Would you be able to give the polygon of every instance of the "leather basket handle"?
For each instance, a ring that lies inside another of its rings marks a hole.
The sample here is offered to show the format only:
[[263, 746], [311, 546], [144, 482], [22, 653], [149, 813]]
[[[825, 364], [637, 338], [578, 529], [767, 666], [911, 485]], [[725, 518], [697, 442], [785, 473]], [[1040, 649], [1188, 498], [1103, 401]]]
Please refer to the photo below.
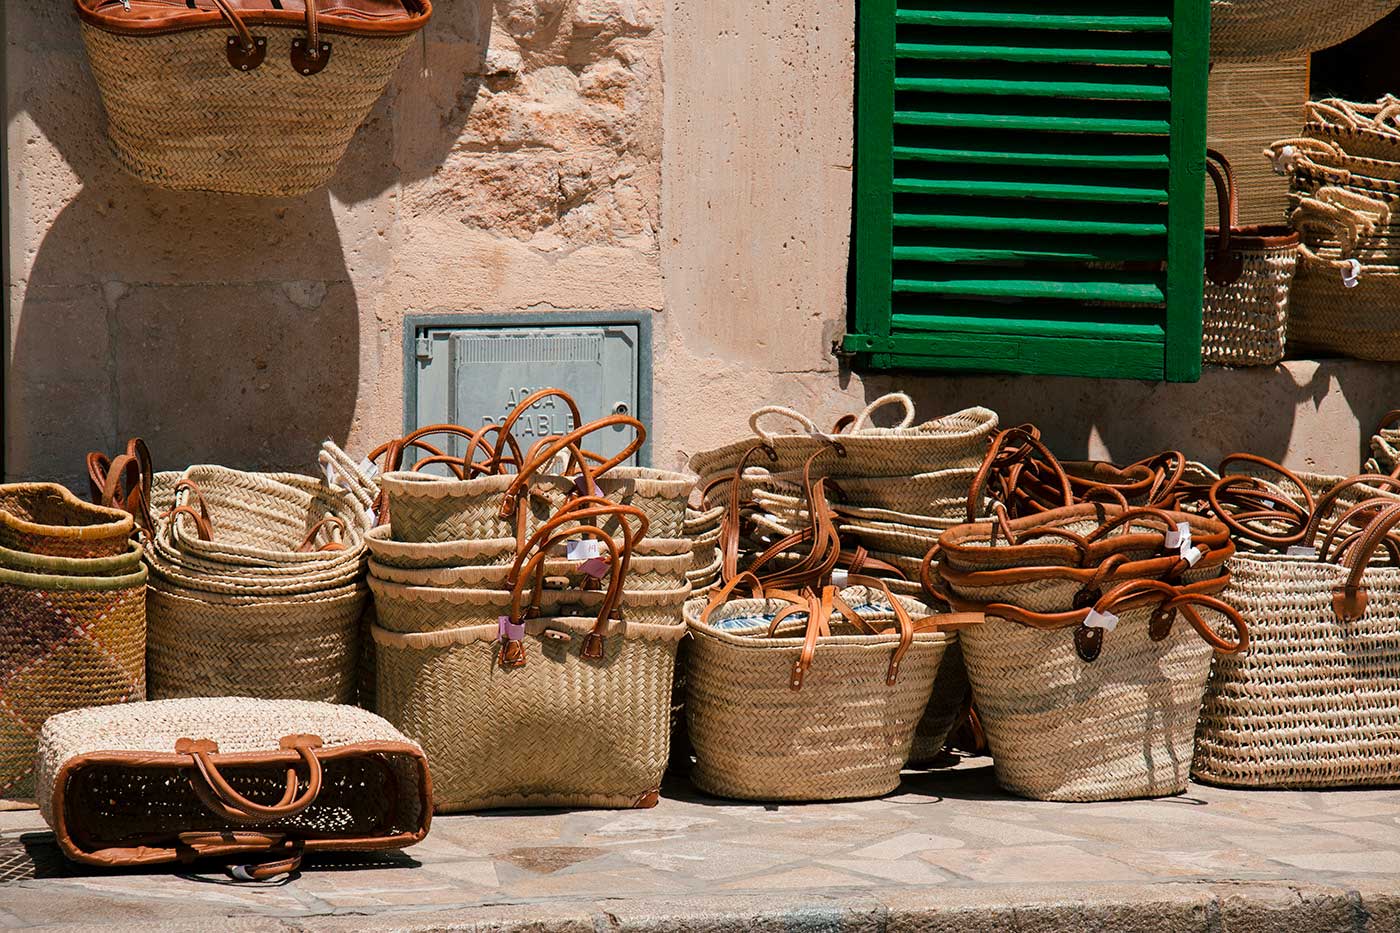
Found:
[[1349, 572], [1343, 585], [1333, 588], [1333, 607], [1338, 620], [1348, 623], [1358, 621], [1365, 613], [1368, 602], [1368, 592], [1362, 581], [1365, 570], [1381, 543], [1395, 526], [1400, 523], [1400, 502], [1388, 506], [1375, 517], [1365, 530], [1358, 543], [1347, 551], [1343, 563]]
[[320, 761], [314, 751], [323, 744], [319, 736], [295, 734], [282, 737], [279, 748], [295, 750], [307, 768], [307, 790], [299, 797], [295, 796], [299, 781], [295, 768], [288, 766], [283, 797], [275, 805], [260, 804], [248, 799], [233, 788], [220, 772], [214, 760], [219, 748], [216, 743], [207, 739], [193, 740], [186, 738], [178, 740], [175, 747], [177, 753], [191, 755], [196, 770], [188, 776], [193, 788], [210, 812], [234, 822], [264, 822], [289, 818], [298, 815], [314, 804], [321, 791], [323, 777]]
[[1228, 285], [1238, 280], [1243, 271], [1243, 255], [1237, 251], [1232, 254], [1230, 249], [1231, 239], [1238, 224], [1238, 194], [1231, 165], [1223, 153], [1207, 148], [1205, 168], [1216, 189], [1219, 223], [1216, 240], [1212, 250], [1208, 250], [1206, 272], [1212, 283], [1219, 285]]
[[[494, 474], [499, 473], [505, 446], [508, 440], [514, 446], [513, 427], [534, 405], [546, 398], [557, 398], [563, 401], [570, 413], [575, 431], [584, 424], [581, 414], [576, 402], [569, 394], [558, 388], [544, 388], [536, 391], [523, 398], [508, 414], [497, 429], [498, 440], [486, 464], [488, 473]], [[518, 460], [519, 467], [523, 472], [524, 460]], [[515, 454], [519, 459], [519, 447], [515, 446]]]

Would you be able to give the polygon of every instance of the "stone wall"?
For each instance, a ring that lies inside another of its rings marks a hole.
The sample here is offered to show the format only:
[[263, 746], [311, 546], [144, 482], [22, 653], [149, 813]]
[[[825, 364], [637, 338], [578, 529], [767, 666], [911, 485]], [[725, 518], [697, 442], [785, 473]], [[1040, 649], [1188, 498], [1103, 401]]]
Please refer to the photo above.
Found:
[[825, 422], [892, 388], [905, 388], [929, 414], [977, 403], [996, 408], [1007, 422], [1036, 420], [1060, 453], [1130, 459], [1170, 446], [1211, 461], [1229, 450], [1250, 449], [1300, 466], [1339, 473], [1356, 469], [1367, 428], [1400, 400], [1400, 367], [1340, 361], [1302, 362], [1256, 371], [1209, 370], [1199, 386], [1050, 378], [853, 374], [829, 352], [844, 327], [851, 211], [854, 0], [440, 0], [436, 15], [358, 136], [333, 184], [301, 199], [264, 200], [152, 189], [123, 175], [105, 151], [101, 110], [67, 3], [6, 4], [10, 237], [10, 367], [6, 400], [6, 475], [80, 481], [82, 454], [142, 432], [163, 468], [209, 459], [246, 467], [307, 469], [320, 439], [331, 436], [357, 452], [402, 429], [402, 336], [404, 315], [626, 308], [655, 312], [654, 463], [675, 467], [692, 451], [744, 432], [748, 412], [765, 402], [793, 405]]

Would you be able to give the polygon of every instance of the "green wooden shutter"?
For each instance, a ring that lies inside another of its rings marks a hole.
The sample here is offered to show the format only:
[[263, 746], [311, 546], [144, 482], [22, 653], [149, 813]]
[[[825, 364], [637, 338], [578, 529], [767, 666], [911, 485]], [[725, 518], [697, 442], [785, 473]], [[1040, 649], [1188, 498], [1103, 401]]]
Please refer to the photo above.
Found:
[[1205, 119], [1209, 13], [1205, 0], [859, 0], [853, 329], [842, 345], [873, 368], [943, 368], [1195, 381], [1200, 374]]

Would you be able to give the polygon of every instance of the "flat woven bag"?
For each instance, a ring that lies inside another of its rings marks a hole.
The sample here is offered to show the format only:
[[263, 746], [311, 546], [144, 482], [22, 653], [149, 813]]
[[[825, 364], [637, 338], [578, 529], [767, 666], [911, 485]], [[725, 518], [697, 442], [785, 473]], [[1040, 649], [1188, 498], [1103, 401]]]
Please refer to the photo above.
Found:
[[62, 852], [70, 859], [99, 867], [116, 868], [218, 859], [235, 864], [229, 872], [236, 880], [260, 880], [296, 870], [303, 853], [392, 850], [411, 846], [425, 837], [430, 827], [432, 786], [423, 750], [377, 716], [352, 707], [305, 702], [226, 697], [163, 701], [77, 711], [53, 717], [44, 725], [38, 755], [39, 804]]
[[[848, 456], [822, 462], [822, 476], [895, 477], [959, 468], [976, 467], [982, 460], [987, 438], [997, 429], [997, 414], [985, 408], [972, 408], [915, 425], [914, 405], [906, 394], [893, 393], [875, 400], [856, 416], [841, 419], [842, 429], [823, 432], [808, 416], [777, 405], [758, 409], [749, 418], [752, 437], [715, 449], [694, 454], [689, 468], [705, 482], [731, 472], [755, 444], [768, 445], [776, 457], [763, 465], [773, 472], [800, 471], [813, 455], [836, 440], [843, 444]], [[903, 408], [903, 418], [892, 428], [873, 427], [871, 418], [878, 409], [896, 405]], [[797, 425], [797, 433], [777, 434], [765, 430], [762, 422], [776, 416]]]
[[1297, 0], [1211, 0], [1211, 21], [1210, 54], [1212, 62], [1276, 60], [1338, 45], [1376, 23], [1399, 5], [1395, 0], [1331, 0], [1327, 2], [1301, 2]]
[[719, 796], [764, 800], [827, 800], [881, 796], [895, 789], [910, 753], [915, 727], [927, 708], [942, 657], [954, 636], [942, 630], [981, 621], [976, 616], [933, 616], [924, 604], [891, 595], [874, 581], [840, 590], [824, 586], [818, 595], [773, 594], [754, 599], [726, 599], [742, 578], [737, 578], [706, 602], [693, 601], [686, 606], [690, 636], [686, 682], [687, 725], [696, 760], [691, 777], [700, 789]]
[[32, 798], [34, 756], [41, 727], [50, 716], [77, 708], [145, 700], [146, 605], [146, 570], [139, 566], [123, 575], [68, 576], [0, 569], [0, 695], [0, 798]]
[[[524, 589], [546, 551], [533, 553], [503, 606], [493, 606], [491, 621], [417, 633], [400, 633], [374, 627], [378, 671], [377, 700], [379, 712], [422, 743], [433, 760], [437, 784], [435, 807], [441, 811], [520, 807], [653, 807], [668, 758], [672, 685], [677, 647], [686, 630], [679, 613], [662, 623], [641, 620], [635, 610], [612, 611], [622, 594], [623, 577], [616, 562], [610, 568], [607, 590], [592, 617], [550, 615], [542, 605], [540, 588], [533, 589], [527, 609]], [[388, 620], [385, 604], [380, 603], [381, 620]]]
[[295, 196], [315, 189], [330, 180], [352, 137], [392, 78], [417, 31], [425, 25], [432, 11], [428, 0], [194, 0], [187, 4], [158, 0], [75, 0], [87, 53], [107, 113], [109, 141], [120, 165], [139, 179], [163, 187], [270, 196]]
[[0, 485], [0, 545], [13, 550], [58, 557], [85, 558], [115, 557], [127, 552], [134, 525], [132, 517], [124, 512], [83, 502], [62, 486], [49, 483], [17, 483]]
[[1238, 223], [1238, 191], [1229, 161], [1218, 151], [1207, 149], [1207, 169], [1216, 189], [1221, 225], [1206, 229], [1206, 272], [1203, 313], [1203, 359], [1210, 363], [1233, 365], [1271, 365], [1283, 358], [1290, 287], [1297, 264], [1298, 233], [1285, 225], [1240, 227]]
[[1386, 505], [1360, 535], [1339, 547], [1333, 539], [1324, 542], [1319, 557], [1238, 553], [1232, 561], [1232, 582], [1227, 599], [1250, 625], [1251, 649], [1247, 655], [1216, 657], [1197, 733], [1192, 773], [1201, 780], [1230, 786], [1308, 788], [1393, 785], [1400, 782], [1400, 572], [1392, 542], [1390, 564], [1372, 563], [1381, 544], [1400, 521], [1400, 504], [1382, 499]]

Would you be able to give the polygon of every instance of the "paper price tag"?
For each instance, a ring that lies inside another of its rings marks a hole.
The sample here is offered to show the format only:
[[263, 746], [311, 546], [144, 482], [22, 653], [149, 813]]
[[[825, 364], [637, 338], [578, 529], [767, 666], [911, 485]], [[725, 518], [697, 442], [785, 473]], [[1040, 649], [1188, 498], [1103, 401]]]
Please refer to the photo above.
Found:
[[596, 539], [580, 539], [565, 541], [567, 559], [573, 561], [585, 561], [602, 557], [602, 543]]
[[378, 476], [380, 471], [377, 465], [367, 457], [360, 462], [359, 467], [365, 477], [372, 480]]
[[1192, 533], [1190, 523], [1182, 521], [1177, 523], [1175, 529], [1166, 532], [1165, 541], [1165, 547], [1169, 549], [1176, 549], [1182, 552], [1191, 547]]
[[580, 475], [575, 478], [574, 485], [576, 490], [582, 495], [589, 495], [599, 497], [603, 496], [601, 490], [595, 482], [591, 484], [592, 492], [588, 492], [589, 484], [584, 475]]
[[1101, 613], [1091, 608], [1086, 616], [1083, 624], [1087, 627], [1101, 629], [1107, 633], [1115, 630], [1119, 620], [1117, 616], [1110, 612]]
[[377, 512], [373, 509], [368, 509], [367, 512], [368, 523], [370, 528], [375, 528], [378, 524], [378, 519]]
[[610, 565], [608, 561], [600, 557], [595, 557], [585, 561], [579, 568], [580, 572], [595, 579], [600, 579], [609, 573]]
[[1315, 547], [1307, 546], [1289, 546], [1286, 551], [1286, 556], [1295, 556], [1316, 559], [1319, 553]]
[[322, 461], [320, 465], [327, 485], [333, 486], [337, 485], [337, 472], [333, 463], [329, 461]]
[[846, 588], [849, 584], [849, 573], [844, 570], [836, 569], [831, 572], [831, 579], [832, 585], [841, 588]]
[[517, 641], [523, 638], [525, 633], [525, 627], [523, 623], [515, 623], [511, 621], [509, 616], [498, 616], [498, 635], [500, 639], [508, 641]]
[[1199, 548], [1193, 546], [1181, 549], [1180, 555], [1188, 564], [1188, 566], [1193, 567], [1197, 564], [1203, 555]]

